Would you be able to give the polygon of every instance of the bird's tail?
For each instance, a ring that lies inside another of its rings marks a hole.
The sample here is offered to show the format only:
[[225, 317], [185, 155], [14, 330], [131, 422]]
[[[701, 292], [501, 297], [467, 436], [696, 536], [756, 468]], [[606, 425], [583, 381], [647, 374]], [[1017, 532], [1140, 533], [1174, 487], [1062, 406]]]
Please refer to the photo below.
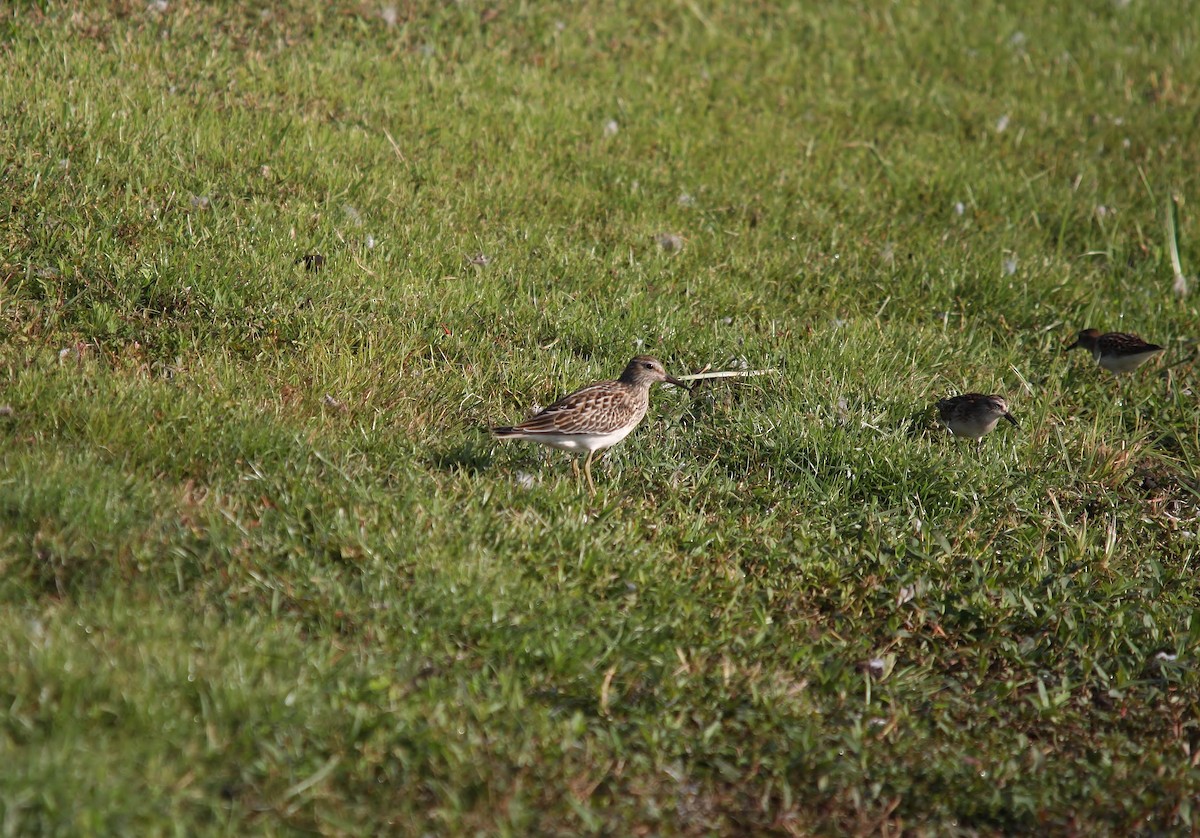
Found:
[[503, 439], [512, 438], [519, 435], [519, 433], [513, 426], [498, 426], [489, 428], [489, 431], [498, 439]]

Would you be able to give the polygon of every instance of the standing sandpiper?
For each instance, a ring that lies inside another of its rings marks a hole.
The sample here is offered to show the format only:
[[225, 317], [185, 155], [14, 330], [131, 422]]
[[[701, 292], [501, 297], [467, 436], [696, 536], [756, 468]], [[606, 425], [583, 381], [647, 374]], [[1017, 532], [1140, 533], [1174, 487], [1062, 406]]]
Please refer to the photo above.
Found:
[[1164, 347], [1146, 342], [1136, 335], [1116, 332], [1102, 334], [1096, 329], [1087, 329], [1080, 332], [1075, 343], [1067, 347], [1067, 351], [1079, 348], [1089, 350], [1099, 365], [1115, 374], [1130, 373], [1157, 354], [1164, 351]]
[[983, 436], [991, 432], [1002, 417], [1018, 427], [1017, 421], [1010, 413], [1005, 399], [998, 395], [988, 395], [977, 393], [969, 393], [943, 399], [936, 404], [939, 417], [953, 435], [968, 437], [980, 442]]
[[[687, 389], [685, 383], [667, 374], [661, 362], [650, 356], [639, 356], [631, 359], [619, 379], [593, 384], [567, 395], [529, 419], [515, 426], [493, 427], [492, 432], [497, 438], [528, 440], [565, 451], [586, 451], [584, 470], [591, 493], [596, 494], [590, 468], [595, 453], [618, 443], [636, 428], [647, 412], [650, 387], [657, 382], [665, 382]], [[578, 478], [578, 461], [572, 458], [572, 468]]]

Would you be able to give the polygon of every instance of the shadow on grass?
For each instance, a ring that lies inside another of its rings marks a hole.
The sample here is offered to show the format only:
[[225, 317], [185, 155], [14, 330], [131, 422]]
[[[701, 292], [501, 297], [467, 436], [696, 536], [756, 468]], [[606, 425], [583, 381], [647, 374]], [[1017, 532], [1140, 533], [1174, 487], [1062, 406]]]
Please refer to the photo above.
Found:
[[431, 449], [425, 461], [433, 468], [444, 471], [462, 471], [474, 475], [490, 469], [496, 460], [489, 448], [477, 440], [466, 440]]

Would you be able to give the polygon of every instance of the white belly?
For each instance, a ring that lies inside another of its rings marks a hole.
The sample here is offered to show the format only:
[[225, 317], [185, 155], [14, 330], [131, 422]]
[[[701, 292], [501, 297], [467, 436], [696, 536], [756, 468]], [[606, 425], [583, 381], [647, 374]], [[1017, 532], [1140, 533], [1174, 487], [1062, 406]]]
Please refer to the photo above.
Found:
[[620, 442], [633, 430], [636, 425], [630, 425], [607, 434], [564, 434], [542, 433], [526, 436], [525, 438], [560, 450], [590, 452], [610, 447]]
[[1119, 356], [1102, 356], [1098, 351], [1093, 353], [1100, 366], [1116, 374], [1131, 372], [1162, 350], [1151, 350], [1140, 354]]
[[977, 440], [993, 430], [1001, 417], [997, 417], [988, 420], [976, 419], [958, 419], [946, 422], [947, 426], [953, 435], [971, 438]]

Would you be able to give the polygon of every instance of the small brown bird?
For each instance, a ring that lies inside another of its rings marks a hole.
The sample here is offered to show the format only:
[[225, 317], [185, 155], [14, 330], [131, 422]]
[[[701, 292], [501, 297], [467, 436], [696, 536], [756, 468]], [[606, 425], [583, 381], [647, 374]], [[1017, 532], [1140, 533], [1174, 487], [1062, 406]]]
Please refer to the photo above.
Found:
[[[584, 470], [591, 493], [595, 493], [590, 467], [595, 453], [618, 443], [636, 428], [647, 413], [650, 387], [657, 382], [664, 382], [687, 389], [686, 383], [667, 374], [661, 362], [650, 356], [639, 356], [630, 360], [619, 379], [589, 385], [560, 399], [526, 421], [513, 426], [495, 427], [491, 429], [496, 438], [534, 441], [550, 447], [571, 452], [586, 451]], [[572, 466], [578, 478], [578, 461], [573, 459]]]
[[978, 442], [995, 428], [1000, 419], [1006, 419], [1015, 426], [1020, 427], [1017, 421], [1010, 413], [1005, 399], [998, 395], [988, 395], [977, 393], [969, 393], [942, 399], [936, 403], [939, 417], [953, 435], [972, 438]]
[[1148, 343], [1136, 335], [1116, 332], [1102, 334], [1098, 329], [1087, 329], [1080, 332], [1076, 341], [1066, 351], [1081, 348], [1090, 351], [1099, 366], [1115, 374], [1130, 373], [1156, 355], [1164, 351], [1162, 346]]
[[309, 253], [301, 256], [294, 260], [294, 264], [298, 264], [303, 263], [306, 271], [315, 273], [320, 271], [324, 267], [326, 260], [324, 256], [318, 253]]

